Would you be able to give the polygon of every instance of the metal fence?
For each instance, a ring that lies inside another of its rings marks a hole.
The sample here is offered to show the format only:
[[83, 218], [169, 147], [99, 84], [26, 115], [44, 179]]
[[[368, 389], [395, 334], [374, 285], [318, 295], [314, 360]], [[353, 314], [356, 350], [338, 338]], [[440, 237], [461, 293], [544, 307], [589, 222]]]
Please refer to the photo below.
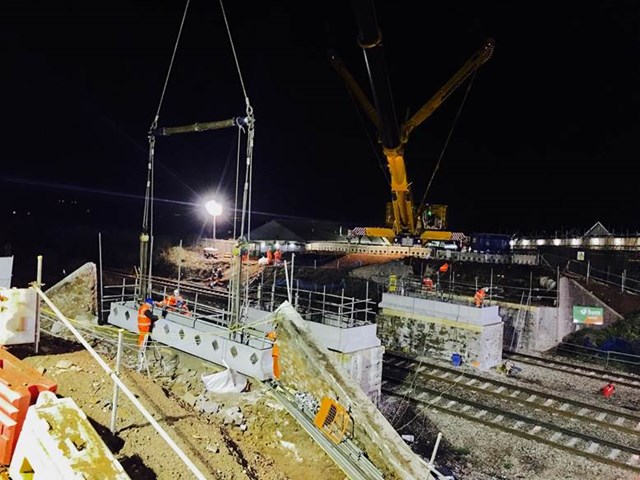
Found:
[[591, 363], [596, 363], [602, 365], [608, 369], [620, 369], [635, 373], [640, 373], [640, 356], [614, 351], [607, 351], [565, 342], [561, 342], [555, 348], [555, 353], [559, 355], [572, 357], [587, 361]]
[[[288, 299], [304, 319], [342, 328], [347, 328], [369, 324], [375, 322], [377, 303], [370, 298], [367, 282], [365, 300], [345, 295], [345, 287], [341, 288], [340, 294], [330, 293], [325, 285], [320, 291], [299, 288], [299, 283], [293, 281], [293, 287], [288, 289], [286, 283], [277, 282], [277, 276], [273, 282], [265, 282], [263, 277], [259, 282], [253, 283], [248, 289], [245, 305], [271, 312]], [[223, 288], [210, 288], [183, 282], [180, 286], [180, 291], [188, 306], [190, 315], [207, 320], [218, 319], [214, 322], [220, 325], [230, 320], [231, 316], [228, 306], [228, 292]], [[114, 283], [103, 286], [101, 311], [103, 322], [107, 319], [111, 302], [133, 300], [139, 290], [137, 279], [122, 277], [122, 283]], [[166, 297], [177, 285], [166, 279], [156, 277], [152, 283], [153, 287], [152, 296], [157, 299]]]
[[548, 286], [534, 286], [532, 278], [527, 286], [520, 286], [510, 282], [509, 278], [490, 275], [489, 281], [476, 278], [473, 283], [456, 281], [454, 275], [438, 275], [433, 283], [432, 289], [424, 286], [420, 277], [409, 277], [397, 279], [394, 293], [401, 295], [422, 298], [472, 305], [474, 295], [481, 287], [488, 291], [484, 301], [485, 306], [500, 302], [512, 302], [521, 303], [527, 300], [550, 305], [555, 305], [557, 301], [557, 285], [555, 281], [551, 282]]
[[640, 279], [630, 277], [625, 269], [616, 272], [609, 268], [605, 270], [594, 268], [589, 261], [568, 260], [564, 271], [576, 275], [583, 277], [587, 283], [592, 280], [618, 288], [623, 293], [640, 294]]

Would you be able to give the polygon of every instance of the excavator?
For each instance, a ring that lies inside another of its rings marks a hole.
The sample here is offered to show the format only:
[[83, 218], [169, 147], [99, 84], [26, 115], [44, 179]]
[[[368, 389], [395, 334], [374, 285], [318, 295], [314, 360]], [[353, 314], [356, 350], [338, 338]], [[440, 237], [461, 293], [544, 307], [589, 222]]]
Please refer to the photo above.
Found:
[[333, 49], [329, 53], [329, 60], [346, 85], [348, 90], [377, 129], [378, 140], [382, 147], [390, 175], [391, 199], [386, 208], [386, 227], [360, 227], [352, 230], [353, 234], [387, 238], [391, 242], [409, 246], [417, 244], [426, 245], [432, 241], [443, 242], [455, 240], [455, 232], [447, 231], [447, 205], [425, 204], [418, 207], [414, 204], [407, 175], [404, 154], [409, 137], [413, 130], [421, 124], [468, 78], [487, 62], [494, 52], [494, 39], [487, 39], [482, 47], [472, 55], [456, 73], [410, 118], [400, 126], [397, 120], [388, 75], [381, 34], [372, 0], [353, 0], [353, 8], [358, 26], [358, 42], [364, 53], [373, 100], [373, 105]]

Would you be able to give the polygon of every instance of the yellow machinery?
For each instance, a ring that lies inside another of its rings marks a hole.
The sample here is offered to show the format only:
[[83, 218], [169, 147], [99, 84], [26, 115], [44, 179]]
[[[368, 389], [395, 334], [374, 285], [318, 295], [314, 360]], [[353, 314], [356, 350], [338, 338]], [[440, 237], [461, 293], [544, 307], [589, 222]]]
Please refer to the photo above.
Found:
[[[374, 105], [369, 102], [368, 98], [334, 52], [330, 52], [330, 60], [335, 69], [345, 82], [350, 92], [376, 127], [390, 173], [391, 201], [387, 206], [386, 227], [366, 228], [366, 235], [387, 237], [391, 242], [401, 237], [424, 241], [432, 237], [428, 230], [443, 230], [447, 228], [446, 215], [447, 205], [423, 205], [416, 209], [413, 201], [405, 165], [404, 152], [410, 133], [425, 120], [447, 99], [450, 94], [491, 57], [494, 49], [494, 41], [489, 39], [413, 116], [402, 125], [398, 125], [388, 79], [381, 34], [376, 18], [372, 0], [354, 0], [355, 12], [359, 30], [359, 43], [365, 54], [371, 88], [373, 93]], [[424, 216], [431, 212], [430, 219]]]
[[336, 444], [340, 443], [345, 439], [353, 437], [353, 430], [354, 426], [353, 419], [349, 411], [336, 401], [328, 397], [323, 397], [321, 401], [319, 409], [314, 419], [314, 423], [330, 440]]

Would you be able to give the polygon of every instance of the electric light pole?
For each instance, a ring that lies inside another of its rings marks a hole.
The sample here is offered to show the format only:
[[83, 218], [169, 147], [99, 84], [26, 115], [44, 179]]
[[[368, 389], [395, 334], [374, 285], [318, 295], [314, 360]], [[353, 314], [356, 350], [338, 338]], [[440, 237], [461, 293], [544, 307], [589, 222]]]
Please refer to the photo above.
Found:
[[209, 200], [204, 205], [206, 210], [212, 217], [212, 226], [213, 240], [216, 240], [216, 219], [222, 212], [222, 205], [215, 200]]

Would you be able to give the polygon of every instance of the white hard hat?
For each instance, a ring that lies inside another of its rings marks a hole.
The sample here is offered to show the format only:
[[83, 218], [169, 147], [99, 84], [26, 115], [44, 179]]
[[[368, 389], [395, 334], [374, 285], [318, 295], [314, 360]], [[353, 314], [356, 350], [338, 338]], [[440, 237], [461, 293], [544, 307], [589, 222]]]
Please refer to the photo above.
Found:
[[178, 295], [180, 294], [179, 289], [175, 289], [173, 293], [175, 294], [173, 295]]

